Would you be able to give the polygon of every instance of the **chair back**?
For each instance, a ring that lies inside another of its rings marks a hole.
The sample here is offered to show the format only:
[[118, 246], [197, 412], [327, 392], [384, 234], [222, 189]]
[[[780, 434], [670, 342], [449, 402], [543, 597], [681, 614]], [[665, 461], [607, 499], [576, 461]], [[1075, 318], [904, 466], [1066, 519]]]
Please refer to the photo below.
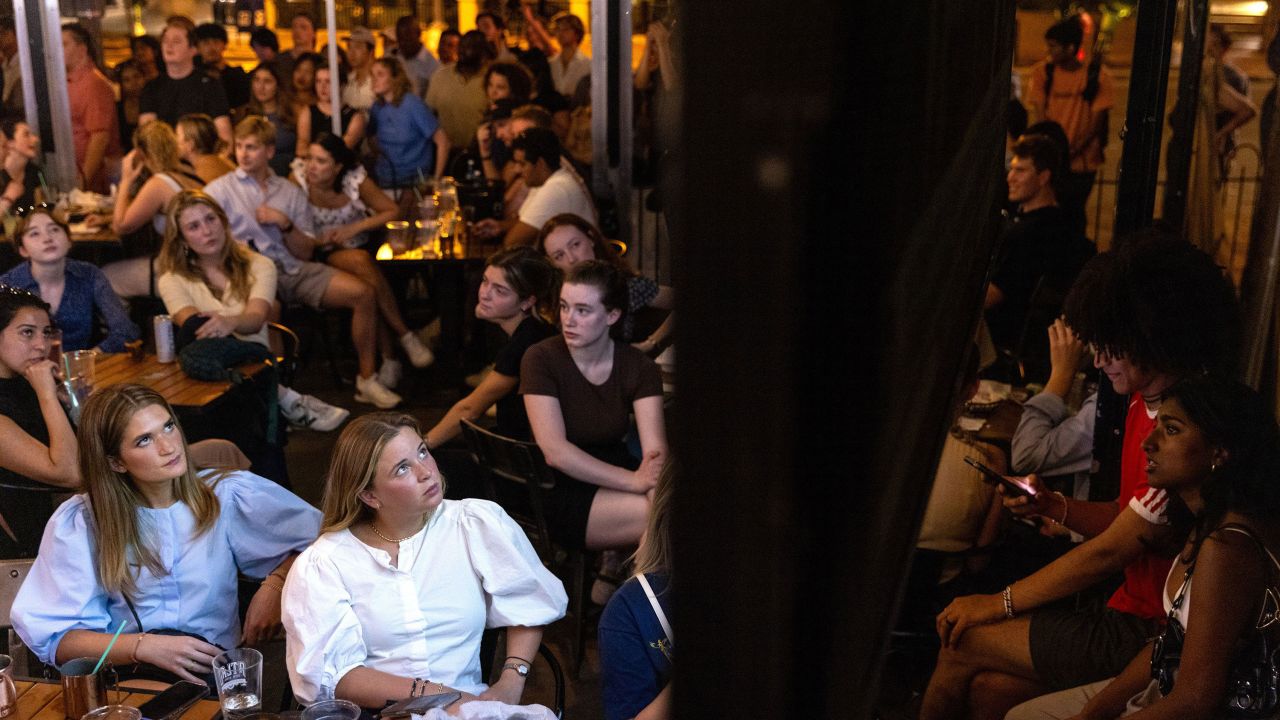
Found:
[[[462, 419], [463, 434], [473, 459], [483, 472], [486, 494], [489, 499], [502, 505], [509, 515], [525, 530], [544, 562], [551, 562], [554, 555], [544, 511], [544, 494], [555, 486], [555, 479], [541, 451], [535, 443], [516, 440], [502, 436], [482, 428], [470, 420]], [[529, 500], [527, 505], [505, 502], [514, 493], [498, 491], [498, 481], [523, 490], [514, 494], [522, 494]]]
[[269, 343], [272, 352], [276, 353], [276, 363], [280, 384], [290, 388], [293, 384], [293, 380], [297, 365], [297, 355], [299, 344], [299, 339], [296, 333], [288, 327], [280, 323], [267, 322]]
[[30, 676], [34, 657], [22, 644], [21, 640], [12, 628], [11, 613], [13, 604], [19, 589], [29, 573], [34, 561], [30, 559], [0, 560], [0, 628], [5, 630], [0, 636], [3, 641], [2, 651], [13, 658], [12, 672], [19, 677]]

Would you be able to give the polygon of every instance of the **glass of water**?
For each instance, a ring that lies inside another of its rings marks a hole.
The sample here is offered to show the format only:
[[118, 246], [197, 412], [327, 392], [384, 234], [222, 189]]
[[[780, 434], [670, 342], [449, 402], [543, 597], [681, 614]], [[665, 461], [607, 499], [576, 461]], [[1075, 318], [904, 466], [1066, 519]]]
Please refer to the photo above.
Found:
[[330, 699], [315, 702], [304, 709], [302, 713], [302, 720], [357, 720], [361, 714], [361, 709], [355, 703], [340, 699]]
[[263, 655], [253, 648], [238, 648], [221, 653], [215, 657], [213, 663], [213, 672], [224, 717], [228, 720], [237, 720], [261, 712], [262, 670]]

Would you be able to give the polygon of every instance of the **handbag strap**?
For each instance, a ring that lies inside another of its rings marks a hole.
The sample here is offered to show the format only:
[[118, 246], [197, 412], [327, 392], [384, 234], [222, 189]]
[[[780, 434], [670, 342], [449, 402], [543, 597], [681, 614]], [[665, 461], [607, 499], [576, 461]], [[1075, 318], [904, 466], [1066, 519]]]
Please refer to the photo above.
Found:
[[122, 593], [123, 598], [132, 615], [137, 628], [137, 632], [142, 633], [146, 633], [135, 606], [128, 594]]
[[1263, 599], [1255, 625], [1255, 630], [1262, 630], [1280, 620], [1280, 593], [1277, 589], [1274, 581], [1276, 577], [1276, 570], [1280, 570], [1280, 563], [1254, 531], [1247, 526], [1237, 523], [1228, 523], [1219, 527], [1220, 530], [1236, 532], [1252, 539], [1265, 563], [1269, 562], [1266, 584], [1264, 588]]
[[674, 647], [674, 637], [672, 629], [664, 612], [646, 576], [642, 573], [636, 575], [637, 578], [644, 590], [651, 606], [671, 646]]

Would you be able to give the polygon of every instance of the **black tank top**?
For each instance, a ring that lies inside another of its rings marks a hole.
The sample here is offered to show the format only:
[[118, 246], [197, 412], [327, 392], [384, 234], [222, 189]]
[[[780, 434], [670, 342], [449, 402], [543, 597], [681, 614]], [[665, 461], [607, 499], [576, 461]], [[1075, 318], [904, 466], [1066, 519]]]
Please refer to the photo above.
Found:
[[[17, 542], [0, 528], [0, 559], [35, 558], [46, 523], [54, 510], [53, 494], [43, 489], [50, 487], [0, 466], [0, 482], [6, 487], [0, 487], [0, 511], [17, 538]], [[34, 390], [23, 376], [11, 378], [0, 378], [0, 413], [10, 419], [29, 435], [45, 445], [49, 442], [48, 431]], [[22, 490], [24, 486], [42, 490]]]

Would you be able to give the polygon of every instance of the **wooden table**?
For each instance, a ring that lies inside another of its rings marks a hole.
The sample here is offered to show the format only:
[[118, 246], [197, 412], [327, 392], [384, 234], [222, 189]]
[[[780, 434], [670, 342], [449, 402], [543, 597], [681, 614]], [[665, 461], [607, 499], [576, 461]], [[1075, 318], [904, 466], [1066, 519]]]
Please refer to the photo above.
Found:
[[[9, 720], [65, 720], [65, 711], [60, 684], [43, 681], [31, 681], [15, 680], [15, 685], [18, 695], [17, 712]], [[220, 713], [220, 704], [214, 700], [200, 700], [181, 716], [181, 720], [212, 720]], [[109, 704], [120, 704], [138, 707], [154, 697], [155, 693], [144, 691], [109, 691], [107, 695]]]
[[988, 415], [982, 428], [974, 435], [978, 441], [989, 443], [1001, 449], [1008, 455], [1011, 451], [1011, 444], [1022, 414], [1022, 405], [1012, 400], [1005, 400], [999, 404], [995, 410]]
[[[154, 354], [145, 354], [141, 360], [135, 360], [127, 353], [100, 355], [95, 364], [95, 386], [102, 387], [118, 383], [136, 383], [155, 389], [174, 407], [201, 408], [209, 406], [229, 392], [234, 385], [228, 381], [212, 382], [192, 379], [183, 372], [178, 362], [160, 363]], [[244, 366], [241, 371], [251, 378], [266, 366], [261, 362]]]

